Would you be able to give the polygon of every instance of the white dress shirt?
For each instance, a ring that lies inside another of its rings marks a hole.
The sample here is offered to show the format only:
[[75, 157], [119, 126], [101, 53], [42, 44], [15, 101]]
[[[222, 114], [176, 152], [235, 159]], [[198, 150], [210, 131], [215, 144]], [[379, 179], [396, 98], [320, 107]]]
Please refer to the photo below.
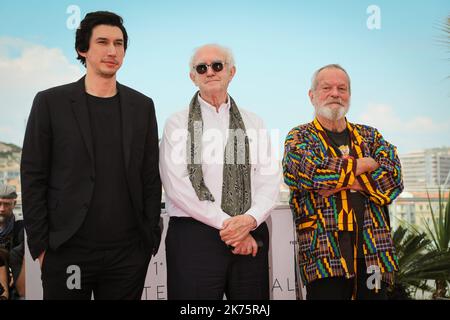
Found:
[[[222, 229], [222, 223], [231, 217], [221, 209], [224, 152], [228, 137], [230, 101], [221, 105], [218, 110], [198, 96], [203, 120], [202, 153], [202, 168], [205, 184], [214, 197], [215, 201], [200, 201], [193, 188], [187, 170], [186, 143], [188, 135], [187, 126], [189, 109], [173, 114], [166, 122], [160, 147], [160, 173], [165, 192], [166, 210], [169, 216], [186, 217], [191, 217], [214, 228]], [[269, 132], [265, 128], [262, 120], [255, 114], [239, 108], [249, 139], [251, 171], [251, 182], [252, 204], [250, 208], [246, 213], [254, 217], [258, 226], [267, 219], [278, 198], [281, 176], [280, 162], [271, 148]]]

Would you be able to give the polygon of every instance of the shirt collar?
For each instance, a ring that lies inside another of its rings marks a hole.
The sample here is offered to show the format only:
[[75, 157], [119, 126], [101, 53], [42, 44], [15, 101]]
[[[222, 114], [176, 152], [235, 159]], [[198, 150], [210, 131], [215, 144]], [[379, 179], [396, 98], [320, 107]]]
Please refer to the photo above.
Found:
[[216, 108], [216, 107], [210, 104], [203, 99], [199, 93], [198, 98], [198, 100], [200, 105], [202, 109], [202, 111], [204, 110], [207, 112], [209, 112], [217, 114], [221, 114], [230, 110], [230, 98], [228, 94], [227, 96], [227, 102], [224, 103], [219, 106], [219, 110], [217, 113]]

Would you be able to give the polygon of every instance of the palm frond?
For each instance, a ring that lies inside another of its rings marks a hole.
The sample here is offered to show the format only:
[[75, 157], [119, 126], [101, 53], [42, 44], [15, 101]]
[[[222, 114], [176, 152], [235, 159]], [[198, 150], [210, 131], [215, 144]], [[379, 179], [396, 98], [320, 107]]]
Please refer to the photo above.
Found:
[[393, 232], [393, 238], [399, 260], [399, 270], [396, 276], [396, 283], [394, 291], [403, 290], [406, 294], [413, 295], [419, 290], [426, 292], [433, 292], [434, 289], [426, 283], [431, 280], [438, 281], [448, 281], [450, 278], [450, 252], [439, 250], [432, 245], [432, 241], [426, 232], [419, 232], [418, 228], [410, 229], [406, 224], [402, 224]]
[[[439, 248], [439, 242], [438, 235], [439, 235], [437, 223], [435, 216], [434, 210], [432, 205], [430, 196], [428, 190], [427, 191], [427, 197], [429, 205], [431, 216], [432, 225], [433, 229], [431, 228], [430, 223], [427, 222], [429, 221], [423, 220], [426, 231], [429, 237], [430, 237], [436, 248]], [[439, 195], [440, 193], [440, 188], [439, 190]]]
[[432, 241], [436, 249], [443, 251], [449, 250], [450, 238], [450, 213], [449, 209], [450, 199], [450, 191], [448, 200], [444, 204], [443, 195], [439, 187], [438, 194], [438, 215], [435, 211], [432, 206], [430, 196], [427, 189], [428, 204], [429, 202], [432, 223], [431, 224], [424, 220], [423, 220], [426, 233]]

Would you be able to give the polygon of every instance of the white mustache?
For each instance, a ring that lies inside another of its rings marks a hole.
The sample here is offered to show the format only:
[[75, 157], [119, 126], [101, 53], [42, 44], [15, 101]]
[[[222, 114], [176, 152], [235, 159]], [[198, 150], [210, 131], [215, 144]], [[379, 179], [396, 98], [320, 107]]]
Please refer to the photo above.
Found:
[[338, 104], [342, 106], [344, 106], [344, 105], [341, 100], [337, 101], [331, 101], [326, 103], [326, 105], [333, 104]]

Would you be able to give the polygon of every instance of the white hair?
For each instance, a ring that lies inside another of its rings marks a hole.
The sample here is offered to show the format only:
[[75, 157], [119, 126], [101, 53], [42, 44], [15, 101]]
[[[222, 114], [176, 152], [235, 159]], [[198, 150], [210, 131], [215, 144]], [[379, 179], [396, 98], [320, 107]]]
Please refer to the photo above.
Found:
[[347, 77], [348, 83], [348, 89], [350, 94], [351, 92], [350, 78], [346, 70], [338, 64], [330, 64], [325, 66], [324, 66], [314, 72], [311, 82], [311, 91], [315, 91], [318, 83], [317, 78], [320, 72], [325, 69], [338, 69], [344, 72]]
[[222, 52], [224, 54], [225, 58], [225, 62], [228, 64], [228, 68], [232, 68], [235, 64], [235, 62], [232, 51], [228, 48], [217, 44], [207, 44], [200, 47], [195, 48], [193, 54], [190, 59], [190, 60], [189, 66], [191, 71], [194, 66], [195, 58], [198, 52], [202, 49], [207, 48], [205, 47], [211, 48], [215, 48]]

